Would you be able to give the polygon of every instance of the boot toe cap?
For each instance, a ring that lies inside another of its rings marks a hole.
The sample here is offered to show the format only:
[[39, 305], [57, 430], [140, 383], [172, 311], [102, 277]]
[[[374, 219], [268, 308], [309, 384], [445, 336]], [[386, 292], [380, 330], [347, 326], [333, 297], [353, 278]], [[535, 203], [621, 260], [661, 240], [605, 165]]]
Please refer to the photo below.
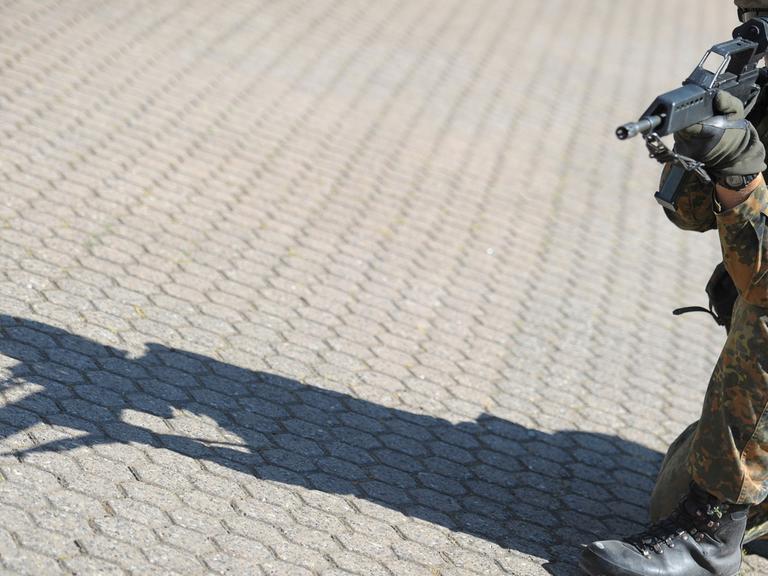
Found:
[[643, 576], [644, 572], [639, 570], [644, 558], [636, 549], [621, 541], [598, 541], [589, 545], [583, 550], [579, 564], [583, 571], [592, 576]]

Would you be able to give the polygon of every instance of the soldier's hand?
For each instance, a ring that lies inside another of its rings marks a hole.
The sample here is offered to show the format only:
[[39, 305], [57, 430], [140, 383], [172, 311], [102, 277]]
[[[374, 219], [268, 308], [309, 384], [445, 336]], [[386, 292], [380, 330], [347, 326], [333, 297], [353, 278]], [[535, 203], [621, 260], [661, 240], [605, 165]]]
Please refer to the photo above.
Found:
[[715, 111], [720, 114], [676, 133], [674, 151], [704, 163], [708, 172], [716, 178], [734, 175], [748, 175], [761, 172], [766, 169], [765, 158], [765, 150], [753, 125], [745, 119], [744, 106], [739, 99], [724, 91], [719, 91], [714, 102]]

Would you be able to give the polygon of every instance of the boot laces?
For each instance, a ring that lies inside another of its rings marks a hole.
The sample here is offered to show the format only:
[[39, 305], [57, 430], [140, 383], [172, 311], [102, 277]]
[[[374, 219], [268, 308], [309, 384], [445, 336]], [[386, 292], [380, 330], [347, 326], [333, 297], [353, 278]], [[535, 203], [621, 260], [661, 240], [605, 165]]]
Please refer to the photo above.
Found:
[[683, 502], [673, 514], [659, 522], [653, 524], [643, 532], [628, 538], [624, 541], [636, 547], [646, 558], [651, 552], [663, 555], [665, 547], [674, 548], [676, 539], [688, 540], [691, 536], [700, 542], [704, 534], [710, 534], [719, 527], [724, 512], [721, 505], [706, 504], [690, 512], [686, 509], [686, 502]]

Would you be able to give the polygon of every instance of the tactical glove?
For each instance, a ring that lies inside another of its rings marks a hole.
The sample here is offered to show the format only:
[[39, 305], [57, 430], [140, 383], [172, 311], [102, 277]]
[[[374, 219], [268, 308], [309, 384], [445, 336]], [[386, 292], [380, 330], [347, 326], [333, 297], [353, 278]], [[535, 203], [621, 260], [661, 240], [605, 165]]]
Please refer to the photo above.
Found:
[[754, 127], [745, 117], [744, 106], [739, 99], [724, 91], [718, 91], [714, 101], [714, 108], [718, 115], [689, 127], [674, 134], [676, 152], [704, 163], [707, 171], [714, 179], [738, 175], [744, 176], [761, 172], [766, 169], [765, 158], [765, 150]]

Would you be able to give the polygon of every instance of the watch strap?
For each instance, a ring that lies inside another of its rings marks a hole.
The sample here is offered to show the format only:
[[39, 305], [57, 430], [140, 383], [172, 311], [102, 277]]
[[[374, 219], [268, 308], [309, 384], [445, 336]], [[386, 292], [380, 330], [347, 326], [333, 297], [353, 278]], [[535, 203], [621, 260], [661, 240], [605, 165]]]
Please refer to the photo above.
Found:
[[717, 184], [725, 188], [732, 190], [740, 190], [744, 188], [758, 176], [758, 172], [754, 174], [746, 175], [734, 175], [728, 176], [718, 179]]

